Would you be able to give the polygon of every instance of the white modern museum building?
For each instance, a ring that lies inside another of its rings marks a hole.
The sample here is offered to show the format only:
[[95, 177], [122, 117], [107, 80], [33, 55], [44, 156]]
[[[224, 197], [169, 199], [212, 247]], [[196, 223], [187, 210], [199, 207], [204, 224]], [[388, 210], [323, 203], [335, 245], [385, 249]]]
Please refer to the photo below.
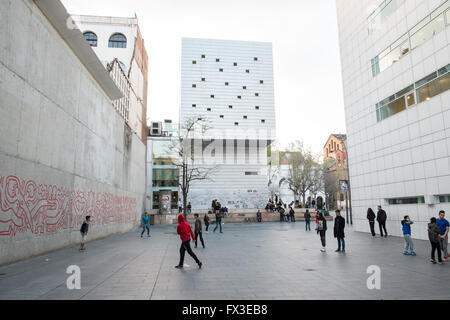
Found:
[[372, 207], [376, 212], [376, 206], [381, 204], [388, 214], [387, 229], [391, 235], [401, 235], [401, 220], [408, 214], [415, 223], [412, 228], [412, 238], [427, 239], [427, 227], [430, 217], [436, 217], [442, 208], [450, 214], [450, 93], [450, 1], [436, 0], [337, 0], [337, 10], [339, 29], [347, 131], [348, 137], [349, 166], [355, 227], [357, 231], [370, 231], [366, 216], [367, 208]]
[[212, 200], [217, 199], [222, 205], [231, 209], [245, 209], [264, 208], [269, 198], [268, 181], [267, 149], [275, 138], [275, 116], [272, 43], [240, 41], [182, 38], [182, 72], [180, 121], [181, 127], [190, 119], [203, 119], [210, 128], [205, 135], [196, 135], [192, 141], [195, 165], [215, 168], [210, 180], [197, 182], [191, 186], [188, 200], [194, 209], [205, 209], [210, 208]]

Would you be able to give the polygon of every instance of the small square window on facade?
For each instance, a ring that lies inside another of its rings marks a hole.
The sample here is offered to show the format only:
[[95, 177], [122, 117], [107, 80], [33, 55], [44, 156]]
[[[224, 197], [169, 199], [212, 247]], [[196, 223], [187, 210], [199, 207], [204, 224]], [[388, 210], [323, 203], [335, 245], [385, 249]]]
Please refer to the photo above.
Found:
[[255, 106], [255, 110], [260, 110], [260, 107], [259, 106]]
[[238, 65], [237, 62], [234, 62], [233, 65], [236, 66]]
[[221, 68], [220, 67], [219, 72], [223, 72], [223, 69]]
[[248, 88], [245, 86], [243, 86], [243, 89], [246, 90]]
[[202, 121], [203, 119], [202, 118], [198, 118], [198, 121]]
[[191, 104], [193, 105], [191, 106], [195, 108], [196, 106], [196, 104]]
[[215, 98], [215, 95], [212, 95], [209, 97], [214, 98]]
[[233, 106], [231, 105], [229, 105], [229, 109], [233, 109]]
[[250, 70], [248, 69], [247, 68], [246, 73], [250, 73]]
[[260, 84], [264, 84], [264, 81], [262, 80], [260, 80]]
[[261, 120], [261, 123], [265, 123], [266, 121], [265, 120]]
[[197, 63], [194, 59], [194, 61], [192, 61], [192, 64], [196, 64]]
[[258, 97], [259, 97], [259, 93], [255, 93], [255, 96]]
[[223, 119], [224, 117], [224, 115], [219, 115], [221, 116], [219, 117]]
[[196, 84], [192, 84], [192, 88], [196, 88]]
[[248, 116], [243, 116], [243, 119], [248, 119]]
[[204, 55], [201, 56], [203, 59], [207, 57]]
[[207, 80], [204, 78], [202, 78], [201, 81], [204, 82]]
[[237, 122], [235, 122], [234, 125], [237, 126], [240, 124]]
[[242, 96], [239, 96], [236, 98], [241, 99], [242, 99]]
[[211, 112], [211, 108], [207, 108], [207, 111], [210, 112]]
[[229, 82], [225, 82], [225, 86], [229, 86]]
[[254, 61], [258, 61], [258, 58], [256, 57], [254, 57]]
[[220, 62], [220, 59], [218, 58], [216, 58], [216, 62]]

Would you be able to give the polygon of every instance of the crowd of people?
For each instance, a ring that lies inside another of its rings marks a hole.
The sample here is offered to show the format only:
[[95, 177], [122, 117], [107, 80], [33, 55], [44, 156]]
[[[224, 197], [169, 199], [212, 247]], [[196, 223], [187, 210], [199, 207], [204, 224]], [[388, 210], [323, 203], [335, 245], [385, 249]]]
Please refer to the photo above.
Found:
[[[445, 218], [445, 211], [441, 210], [437, 218], [432, 216], [428, 225], [428, 236], [431, 246], [430, 262], [434, 264], [441, 264], [448, 261], [448, 237], [450, 224]], [[177, 232], [181, 238], [180, 257], [180, 262], [175, 268], [183, 268], [185, 252], [187, 251], [201, 268], [202, 264], [197, 257], [190, 246], [191, 238], [195, 245], [197, 249], [199, 239], [204, 249], [205, 245], [202, 231], [203, 227], [199, 214], [195, 214], [194, 232], [191, 227], [185, 220], [181, 208], [179, 211]], [[378, 223], [381, 238], [387, 238], [388, 236], [386, 225], [388, 218], [387, 213], [383, 210], [381, 206], [378, 206], [376, 214], [370, 207], [367, 211], [367, 218], [372, 236], [376, 237], [375, 227], [375, 223]], [[228, 214], [228, 208], [222, 206], [217, 200], [213, 200], [211, 209], [208, 213], [204, 215], [203, 221], [207, 234], [210, 224], [210, 219], [209, 214], [215, 214], [215, 227], [213, 233], [218, 229], [223, 234], [222, 223], [222, 218]], [[340, 252], [344, 253], [346, 249], [345, 236], [345, 231], [346, 221], [341, 215], [340, 210], [336, 210], [335, 215], [333, 231], [334, 238], [337, 238], [337, 248], [334, 252]], [[401, 222], [401, 228], [405, 242], [403, 251], [403, 255], [416, 256], [414, 249], [414, 242], [412, 236], [412, 228], [414, 221], [406, 214]], [[279, 201], [276, 206], [270, 199], [265, 209], [273, 213], [278, 212], [280, 216], [280, 222], [295, 222], [295, 211], [293, 207], [294, 203], [290, 203], [288, 207], [289, 211], [286, 213], [285, 206]], [[326, 239], [327, 227], [326, 210], [321, 211], [317, 210], [314, 214], [316, 225], [315, 230], [320, 237], [321, 245], [321, 251], [326, 253]], [[89, 228], [92, 218], [88, 215], [80, 228], [81, 236], [80, 252], [86, 250], [85, 245]], [[148, 212], [142, 216], [142, 227], [141, 238], [146, 231], [149, 238], [150, 237], [149, 218]], [[311, 231], [311, 213], [308, 208], [304, 215], [306, 231]], [[258, 223], [263, 222], [261, 210], [258, 210], [256, 216]], [[191, 212], [191, 205], [189, 201], [187, 208], [189, 213]]]

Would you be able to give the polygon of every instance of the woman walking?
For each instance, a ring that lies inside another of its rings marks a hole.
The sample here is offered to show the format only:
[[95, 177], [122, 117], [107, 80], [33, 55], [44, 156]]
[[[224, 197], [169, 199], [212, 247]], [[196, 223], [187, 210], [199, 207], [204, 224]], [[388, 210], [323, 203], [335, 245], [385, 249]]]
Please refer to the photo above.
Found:
[[327, 222], [322, 212], [320, 212], [318, 213], [317, 224], [317, 234], [321, 235], [320, 236], [322, 247], [321, 252], [326, 252], [326, 236], [327, 226]]

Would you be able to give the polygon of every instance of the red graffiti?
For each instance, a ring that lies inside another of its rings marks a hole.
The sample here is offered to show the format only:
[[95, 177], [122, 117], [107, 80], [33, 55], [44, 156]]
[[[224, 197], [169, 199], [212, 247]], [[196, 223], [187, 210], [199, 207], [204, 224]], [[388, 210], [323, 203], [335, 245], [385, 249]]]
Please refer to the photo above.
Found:
[[54, 233], [60, 230], [74, 229], [79, 228], [86, 216], [89, 215], [93, 217], [93, 225], [102, 225], [132, 223], [136, 221], [137, 199], [117, 196], [109, 193], [99, 193], [92, 191], [73, 191], [52, 185], [37, 184], [34, 180], [21, 180], [15, 176], [0, 177], [0, 236], [15, 236], [19, 233], [45, 234]]

